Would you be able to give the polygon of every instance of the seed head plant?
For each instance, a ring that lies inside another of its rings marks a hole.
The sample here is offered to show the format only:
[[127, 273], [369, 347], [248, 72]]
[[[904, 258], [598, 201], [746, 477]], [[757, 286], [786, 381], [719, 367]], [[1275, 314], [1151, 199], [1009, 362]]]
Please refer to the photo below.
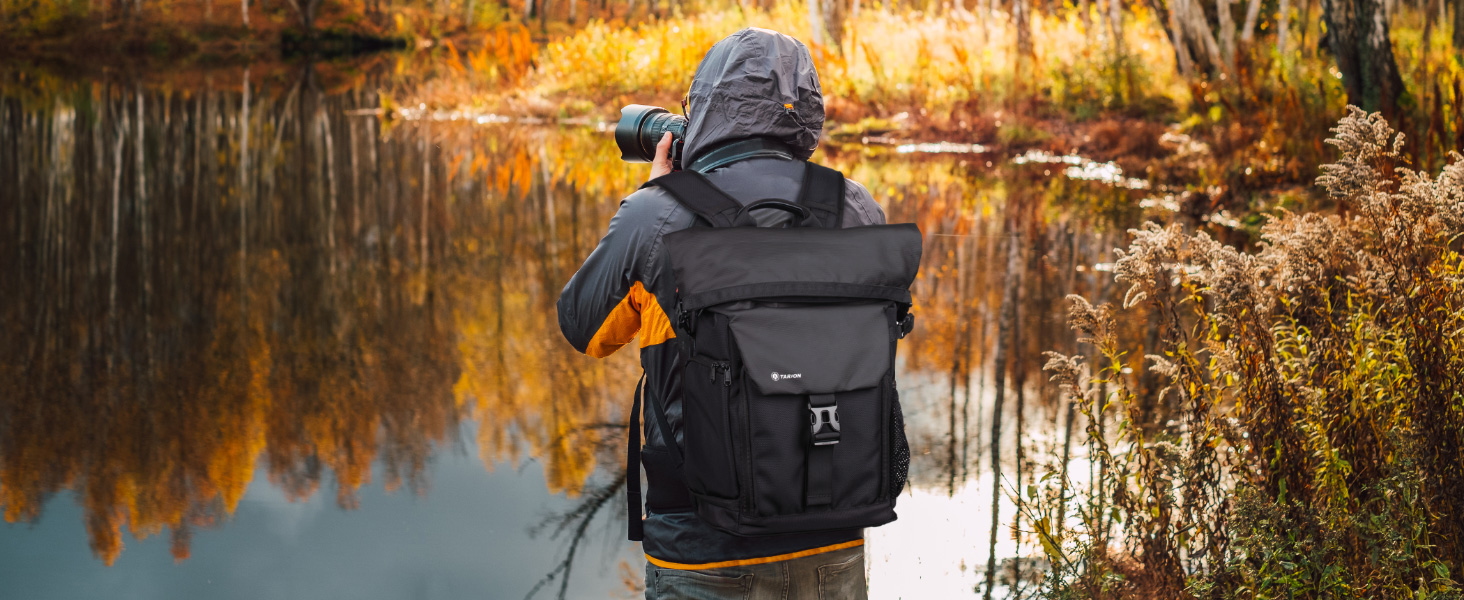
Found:
[[[1464, 553], [1464, 260], [1459, 237], [1464, 233], [1464, 158], [1455, 152], [1437, 177], [1404, 167], [1404, 138], [1377, 115], [1350, 108], [1327, 141], [1341, 152], [1338, 161], [1322, 166], [1317, 183], [1338, 205], [1335, 214], [1278, 214], [1269, 219], [1254, 247], [1243, 251], [1177, 225], [1146, 224], [1118, 254], [1113, 277], [1128, 289], [1119, 310], [1071, 296], [1070, 324], [1097, 357], [1090, 370], [1082, 357], [1048, 353], [1051, 378], [1087, 419], [1086, 442], [1096, 475], [1086, 490], [1051, 475], [1043, 478], [1044, 490], [1022, 504], [1054, 569], [1043, 585], [1048, 598], [1460, 598]], [[1133, 314], [1156, 328], [1158, 344], [1140, 360], [1115, 334], [1115, 311]], [[1149, 391], [1135, 373], [1161, 383]]]

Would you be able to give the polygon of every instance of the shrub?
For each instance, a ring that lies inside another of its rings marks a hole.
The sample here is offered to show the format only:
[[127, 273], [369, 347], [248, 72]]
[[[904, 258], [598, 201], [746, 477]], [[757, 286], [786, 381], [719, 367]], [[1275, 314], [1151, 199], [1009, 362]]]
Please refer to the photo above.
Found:
[[[1246, 252], [1174, 226], [1145, 225], [1118, 255], [1114, 279], [1129, 287], [1120, 309], [1074, 297], [1069, 321], [1100, 358], [1091, 373], [1081, 357], [1050, 353], [1047, 369], [1088, 419], [1087, 443], [1098, 472], [1089, 491], [1079, 492], [1067, 481], [1044, 477], [1044, 490], [1024, 505], [1055, 568], [1044, 585], [1047, 597], [1342, 598], [1458, 598], [1464, 559], [1464, 272], [1459, 240], [1464, 231], [1464, 158], [1455, 152], [1437, 178], [1403, 167], [1402, 138], [1378, 115], [1351, 108], [1327, 141], [1342, 151], [1339, 161], [1323, 166], [1318, 185], [1339, 204], [1336, 215], [1281, 213], [1264, 225], [1258, 246]], [[1125, 349], [1114, 324], [1116, 311], [1141, 314], [1158, 332], [1159, 345], [1141, 360]], [[1149, 393], [1125, 369], [1159, 382]]]

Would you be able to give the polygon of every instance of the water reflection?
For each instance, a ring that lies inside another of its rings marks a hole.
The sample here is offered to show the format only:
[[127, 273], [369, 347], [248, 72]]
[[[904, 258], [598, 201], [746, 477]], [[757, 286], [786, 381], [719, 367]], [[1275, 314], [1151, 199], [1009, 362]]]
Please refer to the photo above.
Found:
[[593, 467], [592, 451], [629, 364], [582, 362], [557, 340], [552, 302], [592, 238], [574, 233], [609, 219], [614, 203], [579, 201], [618, 182], [592, 177], [594, 165], [555, 166], [542, 158], [576, 152], [585, 139], [406, 126], [384, 131], [376, 119], [347, 116], [375, 101], [367, 86], [327, 95], [307, 70], [291, 82], [238, 80], [230, 88], [177, 92], [126, 85], [81, 86], [59, 91], [47, 106], [31, 107], [12, 97], [0, 109], [4, 140], [0, 251], [13, 258], [0, 271], [5, 344], [0, 359], [6, 387], [0, 407], [0, 501], [9, 522], [36, 520], [48, 496], [66, 488], [80, 491], [93, 551], [109, 564], [121, 549], [123, 527], [140, 537], [170, 530], [176, 558], [187, 557], [191, 530], [231, 514], [258, 464], [290, 498], [310, 498], [329, 475], [338, 504], [350, 509], [379, 459], [385, 487], [425, 491], [430, 451], [469, 417], [495, 426], [479, 428], [479, 444], [486, 464], [527, 455], [545, 457], [551, 491], [575, 490]]
[[[94, 555], [109, 565], [118, 558], [127, 532], [138, 538], [168, 532], [174, 558], [188, 558], [194, 533], [228, 519], [258, 472], [291, 501], [310, 500], [326, 484], [340, 508], [356, 508], [368, 484], [427, 494], [434, 454], [469, 430], [484, 465], [540, 461], [547, 491], [598, 499], [616, 479], [628, 393], [639, 370], [632, 351], [601, 362], [577, 355], [558, 335], [554, 306], [559, 290], [596, 242], [622, 196], [639, 184], [643, 169], [621, 163], [595, 126], [529, 127], [499, 119], [380, 120], [376, 75], [331, 85], [311, 67], [289, 72], [218, 74], [201, 86], [149, 86], [134, 82], [58, 83], [18, 94], [15, 78], [0, 103], [0, 249], [0, 290], [0, 508], [9, 522], [36, 522], [57, 492], [75, 491]], [[894, 222], [916, 222], [926, 236], [925, 261], [914, 290], [919, 325], [903, 350], [902, 385], [916, 461], [913, 479], [921, 497], [990, 495], [991, 424], [1006, 421], [999, 445], [1004, 479], [1030, 480], [1037, 448], [1048, 448], [1074, 417], [1039, 373], [1042, 349], [1074, 349], [1062, 318], [1066, 293], [1103, 296], [1105, 275], [1096, 269], [1143, 210], [1126, 180], [1044, 173], [1043, 164], [950, 152], [855, 146], [823, 150], [821, 159], [868, 185]], [[984, 562], [986, 546], [969, 541], [962, 565]], [[1010, 389], [1004, 414], [993, 414], [997, 388]], [[1012, 333], [999, 335], [1003, 309], [1012, 312]]]

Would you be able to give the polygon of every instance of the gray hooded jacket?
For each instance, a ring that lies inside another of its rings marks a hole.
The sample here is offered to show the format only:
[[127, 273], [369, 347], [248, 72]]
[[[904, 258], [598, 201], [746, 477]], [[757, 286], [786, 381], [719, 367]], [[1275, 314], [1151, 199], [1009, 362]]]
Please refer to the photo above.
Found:
[[[762, 157], [737, 161], [705, 173], [708, 180], [743, 205], [766, 197], [796, 201], [807, 159], [817, 147], [824, 120], [823, 98], [809, 49], [795, 39], [769, 30], [748, 28], [716, 43], [698, 66], [688, 97], [689, 122], [683, 152], [683, 165], [725, 143], [752, 137], [769, 137], [791, 147], [796, 160]], [[561, 332], [577, 350], [598, 357], [607, 356], [639, 335], [642, 365], [646, 373], [645, 401], [662, 403], [678, 444], [681, 440], [680, 365], [668, 316], [674, 318], [675, 290], [663, 277], [664, 249], [662, 235], [692, 226], [695, 216], [658, 187], [645, 187], [624, 198], [604, 237], [565, 287], [557, 304]], [[645, 461], [649, 487], [644, 552], [661, 561], [688, 565], [773, 556], [845, 542], [860, 537], [860, 530], [845, 530], [781, 536], [741, 537], [721, 532], [700, 521], [686, 506], [663, 506], [684, 495], [684, 486], [651, 460], [667, 441], [649, 419], [645, 426]], [[883, 224], [886, 217], [864, 186], [849, 180], [845, 193], [844, 227]], [[780, 226], [791, 217], [780, 210], [753, 213], [760, 226]]]

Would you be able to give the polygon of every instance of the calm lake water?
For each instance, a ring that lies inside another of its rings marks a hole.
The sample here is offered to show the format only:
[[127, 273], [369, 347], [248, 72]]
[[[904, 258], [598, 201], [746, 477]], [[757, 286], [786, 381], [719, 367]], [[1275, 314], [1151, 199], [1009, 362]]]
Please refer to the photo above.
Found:
[[[602, 124], [529, 124], [486, 115], [414, 112], [383, 120], [373, 76], [325, 84], [309, 66], [260, 74], [234, 68], [186, 85], [135, 80], [57, 81], [9, 75], [0, 96], [0, 392], [0, 583], [5, 598], [522, 598], [574, 549], [569, 598], [634, 597], [643, 566], [637, 545], [623, 541], [623, 431], [639, 362], [632, 349], [601, 362], [576, 354], [558, 333], [554, 305], [561, 288], [596, 242], [623, 197], [643, 180], [647, 166], [622, 164]], [[964, 144], [889, 145], [828, 142], [815, 158], [868, 185], [893, 222], [917, 222], [925, 235], [925, 257], [915, 291], [917, 328], [901, 349], [901, 388], [915, 457], [913, 487], [899, 503], [900, 521], [869, 533], [869, 581], [874, 599], [966, 596], [983, 578], [991, 516], [990, 439], [997, 320], [1006, 286], [1016, 286], [1018, 324], [1003, 424], [1003, 479], [1014, 486], [1016, 430], [1023, 428], [1024, 481], [1054, 464], [1069, 414], [1040, 371], [1042, 349], [1075, 350], [1063, 320], [1065, 294], [1110, 295], [1104, 266], [1130, 226], [1172, 202], [1113, 165], [1051, 154], [1002, 155]], [[998, 557], [1040, 555], [1030, 539], [1018, 550], [1011, 534], [1012, 506], [1004, 502]], [[578, 523], [554, 520], [588, 503], [599, 507], [576, 545]], [[537, 597], [559, 592], [556, 578]]]

